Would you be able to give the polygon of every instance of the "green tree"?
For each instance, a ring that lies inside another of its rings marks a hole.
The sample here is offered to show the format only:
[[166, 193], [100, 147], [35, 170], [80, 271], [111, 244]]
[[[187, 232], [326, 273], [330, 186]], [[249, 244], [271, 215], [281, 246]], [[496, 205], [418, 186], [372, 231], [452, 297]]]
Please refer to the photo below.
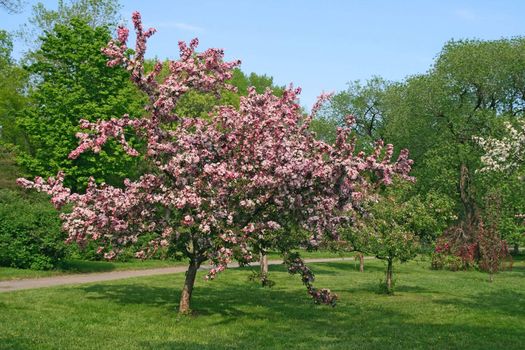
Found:
[[344, 124], [344, 118], [348, 115], [353, 115], [356, 120], [355, 131], [359, 137], [361, 147], [371, 147], [375, 141], [383, 138], [383, 127], [385, 114], [384, 97], [386, 91], [390, 83], [380, 77], [374, 76], [363, 84], [359, 81], [354, 81], [348, 84], [348, 89], [335, 94], [329, 102], [321, 109], [316, 125], [315, 123], [314, 129], [322, 139], [335, 139], [335, 132], [336, 126], [340, 126]]
[[248, 76], [236, 67], [233, 71], [233, 76], [229, 83], [237, 88], [237, 92], [228, 91], [228, 90], [221, 91], [219, 98], [214, 94], [192, 91], [182, 97], [176, 109], [177, 114], [184, 116], [197, 116], [206, 118], [215, 106], [226, 105], [232, 105], [239, 108], [240, 97], [248, 95], [248, 87], [254, 87], [258, 93], [262, 93], [268, 88], [272, 90], [276, 96], [281, 96], [285, 88], [274, 85], [273, 78], [265, 75], [260, 75], [252, 72]]
[[0, 30], [0, 142], [20, 145], [24, 143], [24, 136], [16, 126], [15, 119], [16, 115], [22, 110], [27, 102], [24, 93], [24, 88], [26, 87], [27, 75], [24, 70], [17, 65], [11, 58], [12, 46], [11, 36], [7, 32]]
[[[49, 9], [41, 2], [36, 3], [32, 8], [32, 14], [27, 23], [19, 32], [20, 36], [25, 39], [31, 45], [35, 44], [35, 38], [43, 36], [47, 32], [52, 32], [57, 24], [67, 25], [73, 18], [82, 18], [92, 28], [107, 26], [110, 28], [116, 27], [122, 20], [119, 13], [122, 7], [118, 0], [58, 0], [56, 11]], [[36, 42], [37, 45], [41, 43]]]
[[[503, 132], [502, 121], [523, 117], [525, 103], [523, 87], [525, 82], [525, 38], [516, 38], [491, 41], [469, 40], [448, 42], [427, 74], [415, 76], [388, 88], [383, 99], [385, 108], [385, 141], [410, 149], [415, 164], [413, 173], [418, 178], [417, 193], [433, 191], [449, 196], [457, 205], [458, 217], [465, 227], [476, 228], [477, 212], [483, 211], [483, 198], [489, 189], [495, 186], [493, 179], [477, 171], [482, 167], [480, 159], [481, 150], [473, 136], [485, 137]], [[472, 236], [476, 232], [467, 232]]]
[[354, 215], [351, 226], [342, 230], [342, 234], [351, 245], [353, 249], [359, 252], [373, 255], [386, 262], [385, 280], [382, 284], [386, 293], [393, 294], [394, 290], [394, 283], [393, 276], [394, 270], [393, 265], [396, 260], [402, 263], [413, 259], [417, 254], [419, 247], [419, 236], [424, 232], [420, 231], [438, 223], [433, 223], [432, 209], [424, 205], [420, 198], [416, 196], [407, 198], [406, 184], [399, 183], [391, 188], [380, 190], [378, 194], [363, 206], [361, 212]]
[[492, 231], [495, 229], [506, 242], [513, 247], [513, 254], [519, 255], [519, 247], [525, 245], [525, 239], [523, 223], [523, 219], [518, 217], [517, 214], [525, 213], [525, 190], [523, 172], [518, 171], [515, 173], [502, 173], [504, 174], [492, 173], [486, 175], [492, 183], [498, 183], [486, 192], [486, 199], [484, 202], [484, 209], [487, 223]]
[[65, 243], [66, 234], [60, 231], [60, 219], [55, 209], [46, 200], [45, 196], [21, 193], [20, 189], [12, 190], [0, 188], [0, 266], [5, 266], [21, 268], [28, 268], [38, 270], [45, 270], [57, 267], [58, 263], [66, 256], [67, 250]]
[[132, 118], [142, 114], [142, 98], [129, 80], [129, 75], [124, 69], [107, 67], [105, 58], [99, 50], [111, 39], [107, 27], [92, 28], [84, 19], [74, 18], [69, 24], [57, 24], [52, 32], [48, 32], [42, 39], [42, 46], [36, 53], [37, 60], [27, 68], [37, 83], [30, 92], [31, 104], [16, 121], [28, 136], [28, 150], [20, 156], [21, 163], [32, 173], [47, 176], [55, 175], [60, 168], [66, 172], [69, 184], [75, 188], [82, 187], [92, 174], [97, 181], [113, 183], [136, 173], [138, 160], [128, 156], [114, 144], [110, 144], [97, 155], [87, 154], [75, 160], [68, 159], [68, 153], [79, 143], [75, 136], [79, 130], [79, 119], [91, 120], [117, 118], [128, 112]]
[[[490, 202], [489, 208], [493, 218], [500, 219], [490, 223], [492, 227], [496, 224], [507, 242], [514, 245], [514, 254], [519, 254], [519, 245], [525, 244], [525, 236], [522, 231], [521, 222], [517, 220], [516, 213], [521, 215], [525, 212], [525, 120], [523, 118], [516, 128], [511, 122], [505, 124], [506, 134], [502, 139], [494, 138], [485, 139], [476, 138], [481, 147], [486, 152], [481, 159], [484, 165], [482, 171], [490, 175], [490, 180], [499, 185], [492, 188], [489, 193], [490, 197], [498, 199]], [[496, 207], [493, 202], [498, 203]]]
[[5, 10], [9, 13], [16, 13], [20, 12], [22, 7], [22, 3], [21, 0], [0, 0], [0, 8], [6, 9]]
[[336, 137], [336, 131], [340, 124], [338, 124], [337, 120], [328, 118], [324, 116], [318, 116], [311, 121], [310, 130], [314, 132], [317, 139], [324, 141], [330, 144], [335, 143]]

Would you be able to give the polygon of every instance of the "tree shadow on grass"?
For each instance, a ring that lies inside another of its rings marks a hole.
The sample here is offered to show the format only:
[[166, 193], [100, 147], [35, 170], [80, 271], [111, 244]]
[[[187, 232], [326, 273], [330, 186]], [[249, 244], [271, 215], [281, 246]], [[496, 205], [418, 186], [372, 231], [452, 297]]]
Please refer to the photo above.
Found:
[[140, 284], [120, 284], [116, 285], [108, 284], [96, 284], [83, 287], [79, 287], [85, 292], [88, 299], [99, 300], [103, 299], [108, 300], [114, 303], [125, 305], [137, 304], [155, 306], [165, 306], [174, 309], [180, 297], [180, 291], [174, 286], [173, 288], [153, 287]]
[[[183, 339], [168, 339], [161, 341], [142, 342], [141, 347], [148, 349], [239, 349], [247, 348], [260, 349], [316, 349], [320, 348], [333, 349], [448, 349], [464, 348], [505, 349], [522, 349], [522, 330], [516, 328], [503, 330], [488, 325], [484, 326], [468, 324], [436, 324], [431, 322], [413, 323], [411, 318], [387, 309], [362, 308], [352, 314], [338, 313], [327, 315], [322, 312], [302, 312], [302, 319], [291, 319], [288, 314], [268, 319], [279, 328], [272, 330], [260, 328], [256, 325], [243, 327], [241, 332], [237, 332], [233, 326], [229, 328], [231, 333], [223, 337], [214, 338], [206, 344], [199, 344]], [[235, 320], [224, 321], [210, 326], [214, 328], [226, 326]], [[290, 326], [283, 329], [281, 325], [287, 322]], [[203, 341], [209, 340], [203, 331]]]
[[25, 350], [30, 349], [32, 348], [29, 342], [25, 340], [22, 340], [16, 337], [9, 337], [4, 335], [0, 335], [0, 350]]
[[419, 286], [414, 286], [399, 284], [401, 285], [396, 286], [395, 288], [395, 292], [398, 293], [426, 293], [439, 294], [440, 292]]
[[500, 272], [503, 273], [507, 273], [516, 274], [525, 275], [525, 266], [513, 266], [512, 270], [507, 270]]
[[359, 285], [345, 289], [345, 292], [352, 293], [360, 293], [367, 292], [373, 294], [379, 295], [383, 295], [386, 297], [396, 297], [402, 295], [403, 293], [436, 294], [440, 294], [441, 292], [433, 290], [419, 286], [409, 285], [402, 284], [402, 282], [395, 286], [393, 295], [387, 294], [384, 290], [380, 285], [384, 280], [378, 280], [374, 282], [370, 281], [366, 282], [361, 282]]
[[[264, 288], [254, 284], [246, 283], [229, 284], [219, 286], [210, 281], [210, 285], [198, 286], [193, 291], [192, 306], [196, 316], [203, 316], [217, 314], [228, 317], [250, 316], [240, 308], [253, 307], [261, 308], [281, 314], [295, 307], [306, 306], [315, 307], [306, 293], [303, 289], [299, 289], [295, 292]], [[172, 288], [148, 286], [141, 284], [121, 284], [115, 285], [99, 284], [82, 287], [88, 299], [98, 300], [102, 299], [124, 305], [138, 304], [166, 308], [173, 312], [177, 309], [180, 296], [180, 289], [177, 285]]]
[[443, 300], [436, 300], [435, 303], [441, 304], [458, 306], [463, 308], [467, 308], [483, 312], [495, 312], [506, 316], [517, 317], [523, 317], [525, 308], [525, 292], [520, 292], [512, 290], [504, 290], [494, 291], [473, 295], [468, 298], [451, 298]]
[[[175, 339], [168, 341], [141, 342], [141, 347], [147, 349], [226, 349], [250, 347], [255, 348], [279, 348], [283, 347], [300, 348], [318, 348], [327, 337], [336, 342], [336, 335], [342, 331], [346, 332], [352, 328], [352, 318], [348, 317], [350, 309], [357, 309], [349, 301], [343, 308], [314, 305], [302, 288], [295, 291], [260, 288], [237, 282], [226, 285], [198, 288], [194, 291], [192, 306], [196, 312], [194, 316], [190, 316], [190, 322], [196, 317], [211, 320], [205, 323], [212, 329], [222, 329], [235, 334], [223, 339], [215, 339], [209, 344], [195, 344], [184, 339]], [[142, 304], [171, 309], [175, 318], [176, 302], [181, 294], [173, 288], [159, 287], [133, 284], [115, 285], [98, 284], [84, 288], [90, 299], [106, 299], [123, 305]], [[401, 318], [396, 311], [372, 308], [360, 311], [367, 313], [367, 322], [386, 324], [388, 319]], [[256, 324], [262, 320], [280, 328], [275, 330], [265, 328], [263, 332]], [[195, 329], [195, 332], [202, 332], [203, 342], [209, 339], [206, 331]], [[186, 322], [186, 317], [181, 317], [180, 323], [183, 327]], [[237, 331], [238, 324], [242, 322], [242, 332]]]
[[[522, 344], [523, 327], [499, 329], [485, 324], [464, 324], [452, 318], [445, 324], [433, 324], [431, 314], [428, 319], [396, 308], [393, 304], [357, 302], [351, 298], [345, 298], [336, 308], [314, 305], [300, 285], [296, 288], [286, 290], [278, 286], [284, 281], [280, 279], [277, 286], [271, 289], [264, 288], [237, 280], [224, 280], [219, 284], [199, 284], [194, 292], [192, 306], [196, 311], [195, 317], [180, 318], [180, 327], [199, 327], [194, 324], [202, 321], [206, 329], [196, 328], [190, 331], [202, 334], [201, 342], [197, 344], [185, 338], [145, 341], [140, 341], [140, 347], [146, 349], [220, 349], [245, 348], [268, 349], [291, 348], [373, 349], [382, 348], [404, 349], [451, 348], [489, 348], [520, 349]], [[176, 309], [180, 295], [179, 286], [168, 287], [164, 285], [129, 283], [121, 284], [99, 284], [82, 287], [88, 299], [103, 300], [124, 305], [143, 304], [170, 310], [176, 318]], [[484, 308], [519, 317], [523, 313], [523, 301], [513, 305], [512, 301], [525, 300], [525, 293], [513, 291], [503, 291], [476, 295], [470, 300], [455, 298], [435, 301], [441, 304], [472, 308], [474, 312]], [[399, 286], [397, 291], [409, 293], [422, 293], [431, 292], [421, 287]], [[377, 289], [377, 284], [365, 283], [364, 290]], [[211, 340], [207, 330], [219, 330]], [[350, 294], [355, 290], [347, 289]]]
[[[186, 350], [225, 350], [240, 349], [239, 345], [211, 344], [212, 345], [204, 344], [196, 344], [193, 342], [181, 341], [170, 341], [148, 342], [141, 342], [140, 346], [142, 349], [163, 350], [183, 349]], [[235, 340], [238, 341], [238, 339]]]

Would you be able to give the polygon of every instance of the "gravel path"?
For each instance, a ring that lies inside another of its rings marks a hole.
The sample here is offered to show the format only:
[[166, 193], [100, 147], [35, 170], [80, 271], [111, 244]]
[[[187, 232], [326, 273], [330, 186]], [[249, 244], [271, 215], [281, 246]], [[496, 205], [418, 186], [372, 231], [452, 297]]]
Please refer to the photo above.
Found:
[[[98, 273], [77, 274], [38, 278], [14, 280], [0, 281], [0, 292], [6, 292], [29, 289], [66, 285], [108, 281], [136, 277], [179, 273], [186, 272], [187, 266], [177, 266], [175, 267], [159, 268], [138, 270], [118, 271]], [[312, 259], [303, 259], [308, 263], [317, 263], [350, 260], [354, 258], [314, 258]], [[283, 263], [282, 260], [270, 260], [268, 265], [278, 265]], [[210, 268], [210, 266], [202, 266], [199, 270], [205, 270]], [[230, 268], [238, 267], [238, 264], [229, 264]], [[253, 263], [252, 266], [259, 264]]]

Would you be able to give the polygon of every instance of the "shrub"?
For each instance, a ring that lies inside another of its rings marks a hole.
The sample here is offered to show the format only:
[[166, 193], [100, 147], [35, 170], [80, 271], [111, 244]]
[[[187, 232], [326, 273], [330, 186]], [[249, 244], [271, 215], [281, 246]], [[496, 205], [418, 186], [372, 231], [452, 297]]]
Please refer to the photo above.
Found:
[[31, 194], [30, 196], [22, 192], [0, 188], [0, 265], [4, 266], [42, 270], [54, 268], [66, 254], [65, 236], [60, 229], [60, 221], [57, 211], [47, 201], [45, 196]]
[[505, 259], [510, 256], [510, 255], [506, 241], [502, 240], [494, 225], [486, 227], [483, 226], [483, 223], [480, 223], [480, 231], [478, 235], [480, 257], [478, 265], [481, 270], [489, 273], [489, 281], [492, 282], [494, 273], [505, 268], [504, 263]]
[[[466, 228], [460, 225], [455, 226], [445, 231], [444, 235], [437, 240], [434, 252], [432, 254], [431, 269], [447, 269], [452, 271], [465, 270], [474, 267], [489, 273], [489, 280], [492, 281], [494, 272], [507, 268], [512, 269], [512, 262], [506, 241], [501, 239], [495, 225], [484, 226], [482, 219], [478, 217], [475, 231], [471, 228]], [[469, 235], [468, 232], [474, 232], [476, 235]]]

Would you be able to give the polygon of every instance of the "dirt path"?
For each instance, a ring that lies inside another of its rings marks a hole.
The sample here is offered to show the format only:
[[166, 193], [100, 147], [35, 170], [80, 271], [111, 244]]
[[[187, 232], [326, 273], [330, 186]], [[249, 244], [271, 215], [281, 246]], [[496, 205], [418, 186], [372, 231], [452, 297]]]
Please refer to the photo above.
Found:
[[[77, 274], [28, 279], [0, 281], [0, 292], [7, 292], [21, 290], [56, 286], [74, 284], [109, 281], [134, 277], [148, 276], [179, 273], [186, 272], [187, 266], [172, 267], [138, 270], [118, 271], [99, 273]], [[312, 259], [303, 259], [308, 263], [331, 262], [349, 260], [353, 260], [353, 258], [314, 258]], [[269, 265], [277, 265], [282, 264], [282, 260], [270, 260]], [[230, 264], [229, 267], [232, 268], [238, 267], [238, 264]], [[205, 270], [210, 268], [210, 266], [204, 266], [199, 270]], [[258, 263], [253, 263], [252, 266], [258, 265]]]

